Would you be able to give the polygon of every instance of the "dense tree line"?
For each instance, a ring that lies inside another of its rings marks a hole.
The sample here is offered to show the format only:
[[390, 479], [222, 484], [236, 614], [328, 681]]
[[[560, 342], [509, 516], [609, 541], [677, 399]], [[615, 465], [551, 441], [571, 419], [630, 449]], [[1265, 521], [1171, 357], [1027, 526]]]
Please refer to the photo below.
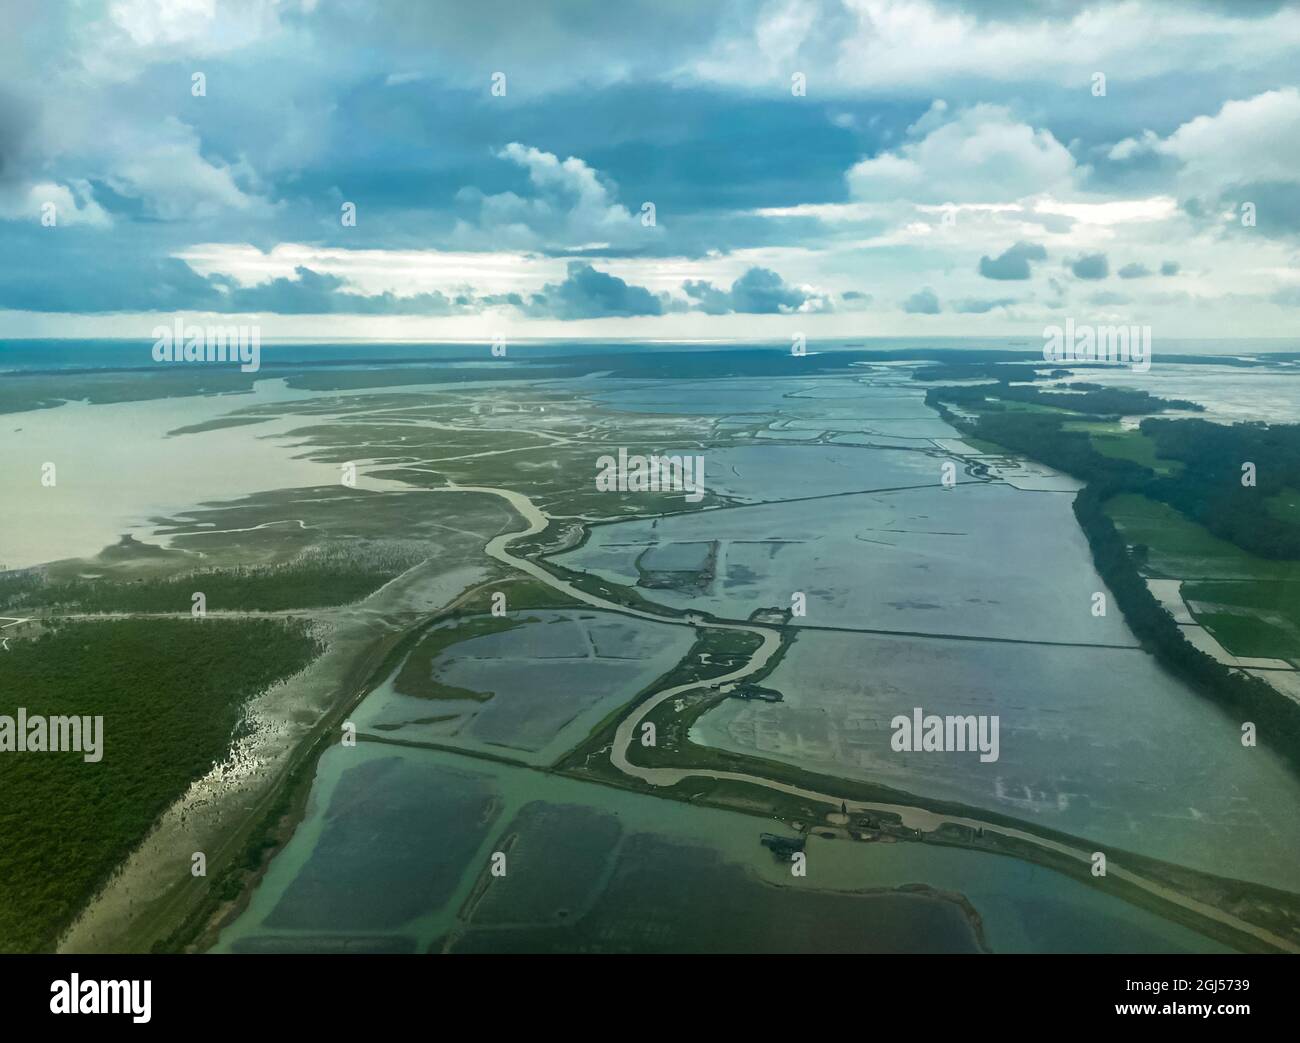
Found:
[[1075, 382], [1058, 391], [1047, 390], [1032, 386], [1003, 383], [933, 388], [927, 392], [926, 401], [931, 404], [938, 399], [974, 409], [997, 411], [1006, 408], [1000, 403], [1013, 402], [1057, 408], [1099, 418], [1126, 415], [1146, 415], [1169, 410], [1200, 411], [1204, 407], [1186, 400], [1160, 398], [1142, 390], [1125, 388], [1110, 388], [1091, 383]]
[[275, 611], [346, 604], [362, 599], [422, 559], [424, 551], [403, 546], [388, 549], [382, 546], [354, 552], [349, 549], [304, 552], [292, 561], [279, 564], [194, 570], [173, 576], [48, 580], [40, 569], [0, 574], [0, 613], [51, 610], [87, 613], [190, 612], [194, 592], [203, 592], [208, 611]]
[[1004, 383], [1010, 381], [1033, 381], [1039, 379], [1053, 379], [1072, 375], [1072, 370], [1053, 367], [1051, 363], [1010, 363], [993, 360], [983, 361], [960, 360], [919, 367], [913, 371], [912, 378], [919, 381], [943, 381], [977, 379], [990, 379]]
[[1242, 722], [1255, 722], [1261, 739], [1284, 754], [1296, 769], [1300, 769], [1300, 706], [1272, 689], [1266, 682], [1223, 665], [1188, 642], [1179, 625], [1151, 593], [1131, 557], [1124, 538], [1104, 509], [1104, 503], [1113, 493], [1101, 482], [1087, 485], [1076, 497], [1073, 509], [1091, 546], [1096, 567], [1111, 591], [1131, 628], [1142, 643], [1155, 651], [1161, 663], [1201, 693], [1215, 700]]
[[[1143, 421], [1139, 430], [1152, 439], [1160, 456], [1185, 463], [1180, 475], [1153, 480], [1147, 494], [1171, 506], [1221, 538], [1263, 558], [1291, 560], [1300, 559], [1300, 526], [1267, 510], [1267, 498], [1288, 488], [1300, 491], [1300, 425], [1272, 425], [1243, 423], [1227, 426], [1199, 420], [1174, 421], [1149, 419]], [[1243, 464], [1254, 465], [1254, 485], [1243, 484]]]
[[1039, 460], [1087, 482], [1074, 501], [1074, 512], [1091, 546], [1095, 564], [1136, 636], [1172, 671], [1199, 692], [1215, 700], [1242, 721], [1254, 721], [1261, 736], [1300, 769], [1300, 706], [1258, 679], [1228, 667], [1189, 644], [1178, 625], [1149, 590], [1138, 568], [1145, 556], [1145, 548], [1131, 549], [1103, 507], [1112, 496], [1132, 492], [1164, 502], [1203, 523], [1209, 530], [1248, 551], [1275, 558], [1300, 558], [1295, 526], [1269, 515], [1262, 490], [1241, 487], [1242, 459], [1268, 467], [1278, 487], [1300, 488], [1300, 425], [1221, 425], [1195, 419], [1142, 421], [1141, 430], [1156, 440], [1159, 456], [1182, 460], [1186, 465], [1180, 474], [1164, 478], [1138, 463], [1097, 453], [1087, 432], [1065, 430], [1062, 416], [993, 409], [968, 422], [944, 407], [945, 400], [973, 404], [972, 391], [989, 394], [986, 388], [931, 388], [926, 400], [967, 434]]
[[31, 716], [103, 716], [102, 760], [89, 764], [76, 752], [0, 752], [0, 952], [46, 950], [146, 834], [163, 811], [195, 781], [223, 759], [245, 725], [245, 705], [250, 697], [301, 669], [321, 650], [318, 642], [301, 621], [153, 619], [52, 623], [38, 639], [9, 641], [9, 653], [0, 653], [0, 714], [14, 719], [20, 706]]

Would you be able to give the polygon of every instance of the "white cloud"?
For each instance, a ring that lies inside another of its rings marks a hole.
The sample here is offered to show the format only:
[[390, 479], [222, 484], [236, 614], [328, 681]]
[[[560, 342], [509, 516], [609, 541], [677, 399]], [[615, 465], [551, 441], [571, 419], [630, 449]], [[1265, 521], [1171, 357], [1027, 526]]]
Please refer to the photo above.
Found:
[[1077, 170], [1072, 154], [1048, 132], [1018, 121], [1004, 107], [980, 104], [948, 117], [946, 107], [938, 103], [908, 131], [912, 139], [897, 149], [860, 161], [846, 175], [851, 196], [860, 200], [902, 200], [923, 204], [1009, 202], [1036, 195], [1057, 194], [1074, 189]]
[[280, 278], [294, 278], [298, 266], [339, 277], [362, 294], [392, 293], [403, 296], [436, 291], [450, 294], [468, 288], [487, 295], [535, 291], [548, 281], [561, 281], [565, 273], [565, 261], [502, 251], [483, 252], [330, 248], [298, 243], [280, 243], [267, 253], [250, 244], [202, 243], [180, 250], [176, 255], [201, 275], [224, 275], [247, 287]]
[[1292, 87], [1263, 93], [1247, 100], [1227, 102], [1215, 116], [1202, 115], [1184, 124], [1158, 145], [1158, 150], [1181, 161], [1180, 181], [1203, 190], [1211, 190], [1246, 181], [1300, 181], [1300, 92]]
[[[1300, 41], [1300, 11], [1286, 6], [1267, 16], [1247, 18], [1190, 4], [1143, 4], [1130, 0], [1064, 7], [1064, 16], [995, 20], [923, 0], [817, 0], [798, 4], [777, 0], [764, 6], [754, 19], [734, 24], [715, 41], [706, 57], [690, 62], [680, 74], [694, 79], [788, 92], [790, 72], [801, 69], [809, 75], [809, 90], [843, 93], [863, 88], [940, 90], [978, 78], [1001, 83], [1050, 83], [1087, 89], [1093, 70], [1113, 70], [1129, 83], [1166, 74], [1212, 73], [1226, 67], [1249, 68], [1289, 64]], [[848, 17], [836, 14], [843, 5]]]
[[146, 47], [158, 44], [177, 44], [198, 38], [209, 32], [216, 17], [216, 0], [119, 0], [108, 7], [109, 19], [137, 46]]
[[1110, 226], [1131, 223], [1161, 221], [1177, 216], [1177, 201], [1171, 196], [1155, 196], [1150, 198], [1113, 200], [1102, 202], [1064, 202], [1049, 198], [1037, 199], [1033, 205], [1033, 212], [1038, 213], [1064, 216], [1082, 224]]
[[112, 224], [111, 217], [94, 199], [91, 186], [83, 180], [73, 180], [67, 185], [47, 181], [25, 184], [0, 186], [0, 219], [40, 221], [44, 214], [43, 208], [48, 204], [54, 205], [55, 228], [62, 226], [85, 225], [96, 227], [107, 227]]
[[76, 51], [82, 71], [103, 81], [122, 82], [137, 78], [152, 64], [227, 54], [253, 46], [281, 31], [280, 12], [298, 7], [308, 11], [307, 6], [283, 0], [163, 0], [113, 0], [99, 19], [87, 20], [78, 26]]
[[165, 220], [208, 219], [230, 211], [247, 215], [266, 214], [271, 208], [265, 200], [242, 189], [236, 179], [249, 180], [251, 175], [248, 169], [205, 159], [200, 153], [200, 141], [194, 129], [171, 116], [149, 133], [136, 132], [128, 137], [114, 139], [114, 154], [109, 160], [104, 177], [112, 189], [122, 195], [140, 199], [152, 214]]
[[[266, 252], [249, 243], [198, 243], [172, 254], [203, 276], [224, 276], [247, 288], [281, 278], [294, 279], [299, 266], [343, 279], [350, 291], [370, 295], [388, 292], [401, 297], [436, 291], [452, 296], [465, 291], [477, 295], [527, 294], [540, 291], [545, 284], [563, 282], [570, 259], [506, 250], [493, 251], [350, 249], [284, 241]], [[705, 281], [724, 287], [755, 267], [810, 273], [786, 280], [809, 297], [803, 310], [823, 310], [826, 293], [821, 276], [814, 277], [809, 266], [819, 255], [801, 249], [767, 248], [701, 258], [670, 257], [608, 258], [596, 263], [599, 269], [633, 284], [683, 299], [682, 285], [689, 281]]]
[[1149, 130], [1120, 141], [1108, 151], [1110, 160], [1131, 161], [1146, 156], [1162, 156], [1177, 162], [1176, 179], [1184, 194], [1215, 194], [1230, 185], [1256, 181], [1300, 182], [1300, 90], [1290, 87], [1265, 92], [1251, 98], [1226, 102], [1216, 114], [1196, 116], [1163, 138]]
[[491, 248], [495, 247], [573, 249], [644, 244], [660, 233], [659, 225], [644, 226], [640, 216], [615, 200], [613, 187], [579, 157], [560, 159], [554, 154], [512, 141], [496, 155], [525, 169], [535, 194], [527, 199], [511, 191], [487, 196], [473, 188], [464, 189], [457, 195], [462, 203], [476, 204], [480, 210], [474, 222], [459, 222], [452, 234], [455, 246]]

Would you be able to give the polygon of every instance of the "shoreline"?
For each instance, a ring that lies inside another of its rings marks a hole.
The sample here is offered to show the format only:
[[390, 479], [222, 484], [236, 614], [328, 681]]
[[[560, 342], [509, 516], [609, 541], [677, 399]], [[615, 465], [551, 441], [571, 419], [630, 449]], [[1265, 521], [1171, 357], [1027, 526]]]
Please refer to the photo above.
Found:
[[[743, 665], [720, 676], [641, 693], [610, 716], [618, 719], [610, 764], [631, 781], [674, 800], [689, 799], [670, 792], [688, 778], [742, 784], [833, 807], [852, 802], [854, 810], [894, 816], [902, 827], [917, 832], [911, 839], [990, 852], [989, 848], [942, 834], [947, 827], [994, 832], [1008, 845], [1027, 845], [1031, 852], [991, 851], [1059, 870], [1053, 859], [1088, 860], [1077, 839], [1060, 833], [1058, 840], [1010, 818], [899, 792], [907, 803], [848, 798], [750, 773], [688, 767], [651, 768], [634, 765], [626, 755], [637, 725], [664, 700], [688, 691], [711, 688], [760, 674], [782, 648], [780, 624], [717, 620], [701, 613], [641, 609], [591, 592], [542, 564], [550, 551], [534, 550], [535, 557], [516, 557], [510, 546], [545, 532], [555, 522], [523, 494], [510, 489], [450, 483], [444, 488], [403, 490], [410, 493], [478, 493], [503, 498], [525, 528], [496, 534], [483, 547], [485, 555], [573, 600], [600, 610], [694, 629], [743, 632], [759, 637], [760, 644]], [[209, 882], [185, 881], [151, 903], [147, 914], [126, 914], [129, 924], [120, 937], [192, 951], [201, 949], [244, 908], [270, 863], [301, 823], [320, 754], [331, 745], [331, 733], [383, 679], [393, 657], [492, 581], [486, 579], [470, 585], [430, 617], [364, 641], [366, 651], [344, 671], [349, 680], [364, 674], [347, 699], [328, 706], [320, 720], [288, 752], [278, 775], [265, 782], [255, 807], [236, 826], [228, 827], [210, 865], [224, 865]], [[1205, 919], [1273, 948], [1296, 950], [1294, 942], [1117, 866], [1117, 880], [1145, 894], [1143, 902], [1165, 903], [1158, 911], [1168, 919], [1168, 905], [1179, 907], [1204, 934]], [[101, 893], [83, 910], [60, 944], [60, 951], [96, 951], [75, 948], [78, 940], [95, 936], [85, 925], [100, 913]], [[161, 820], [117, 873], [124, 876], [163, 826]], [[765, 807], [748, 813], [771, 820], [781, 815]], [[560, 761], [566, 760], [604, 730], [603, 725]], [[364, 601], [339, 607], [337, 614], [355, 613]], [[612, 780], [568, 773], [572, 777], [615, 785]], [[429, 564], [427, 560], [407, 571], [413, 574]], [[562, 772], [556, 764], [538, 770]], [[855, 788], [851, 781], [841, 782], [846, 791]], [[187, 800], [183, 796], [164, 818]], [[589, 583], [610, 587], [592, 576]], [[716, 806], [745, 811], [723, 802]], [[400, 575], [373, 595], [398, 582]], [[366, 741], [387, 741], [366, 735]], [[302, 613], [317, 618], [326, 613]]]

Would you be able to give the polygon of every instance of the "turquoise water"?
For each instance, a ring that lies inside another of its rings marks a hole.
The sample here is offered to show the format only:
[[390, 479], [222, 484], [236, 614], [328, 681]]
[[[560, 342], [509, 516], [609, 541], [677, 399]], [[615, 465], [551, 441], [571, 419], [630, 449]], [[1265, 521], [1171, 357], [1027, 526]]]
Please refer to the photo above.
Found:
[[[865, 844], [814, 837], [808, 842], [808, 876], [798, 880], [759, 843], [759, 834], [772, 828], [769, 820], [702, 808], [443, 752], [362, 743], [356, 748], [334, 747], [322, 758], [306, 819], [273, 863], [244, 914], [222, 933], [215, 951], [396, 951], [596, 948], [600, 951], [656, 949], [734, 951], [741, 941], [774, 951], [973, 951], [976, 943], [966, 917], [953, 901], [891, 892], [916, 883], [965, 895], [980, 915], [988, 947], [998, 952], [1217, 952], [1219, 944], [1051, 871], [997, 856], [911, 843]], [[488, 872], [496, 851], [507, 854], [505, 884]], [[531, 807], [542, 828], [522, 829], [515, 817]], [[469, 902], [480, 883], [495, 897]], [[586, 918], [581, 934], [568, 926]]]

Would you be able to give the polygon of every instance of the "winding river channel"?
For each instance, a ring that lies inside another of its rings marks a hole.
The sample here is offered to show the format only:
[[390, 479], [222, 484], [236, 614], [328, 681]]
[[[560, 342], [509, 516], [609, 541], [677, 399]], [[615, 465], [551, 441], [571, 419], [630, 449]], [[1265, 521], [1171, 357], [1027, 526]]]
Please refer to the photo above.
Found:
[[[536, 562], [513, 554], [509, 548], [519, 540], [542, 533], [550, 519], [521, 493], [513, 490], [482, 486], [454, 486], [437, 492], [474, 492], [495, 495], [505, 499], [527, 524], [523, 530], [499, 534], [485, 548], [490, 556], [541, 581], [555, 589], [594, 608], [662, 623], [749, 632], [762, 640], [745, 665], [720, 676], [669, 687], [638, 704], [618, 726], [609, 759], [623, 773], [656, 787], [672, 786], [687, 778], [698, 777], [749, 784], [832, 805], [843, 803], [852, 811], [896, 814], [905, 826], [923, 833], [951, 825], [998, 835], [1091, 866], [1093, 852], [1032, 833], [976, 818], [937, 813], [922, 806], [855, 801], [802, 788], [752, 774], [687, 768], [648, 768], [632, 764], [626, 755], [641, 721], [659, 705], [686, 692], [713, 688], [739, 681], [762, 670], [780, 647], [780, 633], [774, 628], [746, 622], [695, 622], [630, 608], [589, 593], [554, 575]], [[1300, 946], [1275, 933], [1199, 901], [1108, 860], [1106, 873], [1158, 898], [1288, 952], [1300, 952]]]

